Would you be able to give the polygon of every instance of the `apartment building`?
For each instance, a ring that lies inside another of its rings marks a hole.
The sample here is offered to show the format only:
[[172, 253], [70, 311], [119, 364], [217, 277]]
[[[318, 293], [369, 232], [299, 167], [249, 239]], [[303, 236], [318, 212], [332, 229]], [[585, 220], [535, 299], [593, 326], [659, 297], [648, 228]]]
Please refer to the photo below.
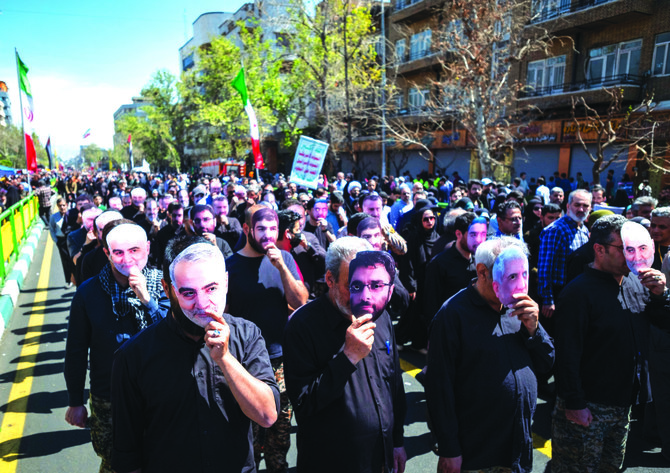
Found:
[[[530, 175], [551, 174], [555, 169], [573, 176], [581, 171], [587, 181], [591, 181], [592, 162], [577, 141], [576, 126], [571, 119], [572, 99], [582, 97], [593, 108], [604, 114], [611, 98], [602, 89], [615, 87], [622, 91], [624, 110], [639, 103], [649, 94], [653, 94], [659, 121], [669, 120], [665, 112], [670, 110], [670, 6], [666, 0], [543, 0], [534, 3], [532, 20], [525, 29], [541, 28], [558, 38], [569, 38], [569, 41], [555, 41], [549, 56], [537, 55], [518, 65], [519, 80], [525, 85], [519, 95], [519, 106], [536, 106], [542, 112], [541, 118], [518, 130], [514, 164], [515, 170], [526, 170]], [[632, 177], [635, 166], [640, 175], [646, 174], [645, 163], [638, 161], [635, 150], [623, 153], [611, 166], [618, 181], [626, 171]], [[670, 129], [663, 124], [656, 134], [657, 145], [663, 145], [670, 136]], [[594, 133], [584, 129], [582, 134], [593, 151]], [[606, 160], [617, 151], [616, 146], [605, 152]], [[652, 172], [651, 179], [662, 177]]]
[[[573, 176], [580, 171], [590, 182], [592, 163], [578, 142], [574, 124], [571, 119], [572, 98], [584, 97], [588, 104], [598, 110], [605, 110], [610, 100], [603, 88], [617, 87], [623, 91], [624, 106], [635, 105], [652, 92], [659, 120], [666, 120], [665, 112], [670, 112], [670, 8], [667, 0], [534, 0], [524, 32], [529, 35], [541, 30], [556, 37], [549, 55], [536, 54], [513, 66], [510, 82], [523, 84], [518, 96], [517, 117], [524, 117], [514, 128], [515, 144], [508, 161], [515, 173], [526, 171], [529, 176], [550, 175], [557, 170]], [[395, 81], [399, 94], [392, 98], [396, 115], [405, 120], [425, 121], [426, 103], [430, 94], [430, 84], [440, 73], [441, 52], [434, 45], [434, 39], [445, 26], [440, 23], [442, 7], [450, 0], [396, 0], [386, 17], [388, 37], [387, 69]], [[463, 175], [477, 174], [470, 136], [455, 123], [451, 131], [427, 132], [427, 139], [434, 156], [434, 163], [427, 162], [416, 147], [404, 151], [405, 169], [415, 174], [425, 169]], [[636, 152], [623, 152], [612, 166], [616, 179], [637, 167], [640, 174], [645, 172], [644, 163], [638, 162]], [[380, 146], [373, 139], [356, 144], [361, 159], [368, 162], [370, 168], [381, 168]], [[655, 136], [660, 145], [670, 136], [670, 127], [662, 124]], [[530, 123], [521, 111], [533, 108], [539, 111]], [[394, 171], [393, 161], [400, 153], [388, 153], [389, 173]], [[593, 141], [593, 134], [584, 129], [582, 135], [588, 143]], [[614, 152], [612, 148], [606, 152], [606, 159]]]

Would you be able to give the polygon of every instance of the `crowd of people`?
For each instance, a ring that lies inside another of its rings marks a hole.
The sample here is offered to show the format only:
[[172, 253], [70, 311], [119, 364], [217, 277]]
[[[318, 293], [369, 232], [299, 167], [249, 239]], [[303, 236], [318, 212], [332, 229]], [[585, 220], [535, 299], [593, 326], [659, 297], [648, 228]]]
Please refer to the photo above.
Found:
[[[101, 173], [89, 175], [47, 174], [8, 183], [20, 192], [34, 191], [60, 257], [66, 287], [77, 286], [71, 306], [64, 367], [69, 401], [66, 419], [72, 426], [90, 427], [93, 447], [102, 460], [100, 472], [209, 471], [223, 460], [227, 471], [255, 471], [262, 458], [269, 472], [286, 472], [293, 412], [297, 422], [297, 472], [403, 472], [407, 458], [402, 442], [406, 405], [398, 353], [408, 349], [427, 357], [418, 379], [424, 386], [438, 472], [532, 472], [532, 420], [539, 394], [554, 403], [551, 472], [620, 471], [632, 413], [644, 418], [646, 432], [670, 462], [670, 359], [670, 298], [666, 283], [670, 269], [670, 187], [654, 198], [646, 181], [635, 187], [626, 176], [617, 184], [610, 173], [604, 186], [559, 174], [528, 180], [524, 172], [508, 183], [449, 176], [373, 176], [360, 180], [341, 172], [312, 189], [301, 188], [280, 174], [261, 178]], [[84, 392], [89, 373], [89, 414]]]

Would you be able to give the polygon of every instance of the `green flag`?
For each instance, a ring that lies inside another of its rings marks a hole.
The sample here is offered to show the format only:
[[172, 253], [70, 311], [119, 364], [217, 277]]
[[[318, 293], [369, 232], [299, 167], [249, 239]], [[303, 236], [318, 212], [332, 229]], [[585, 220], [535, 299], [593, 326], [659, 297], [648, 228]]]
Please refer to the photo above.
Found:
[[16, 56], [19, 73], [20, 86], [20, 90], [23, 90], [27, 95], [32, 97], [31, 87], [27, 77], [27, 74], [29, 70], [27, 66], [23, 63], [19, 56], [17, 51]]
[[240, 95], [243, 102], [243, 106], [246, 107], [248, 102], [248, 94], [246, 85], [245, 81], [244, 68], [242, 67], [231, 84], [235, 90], [239, 92]]

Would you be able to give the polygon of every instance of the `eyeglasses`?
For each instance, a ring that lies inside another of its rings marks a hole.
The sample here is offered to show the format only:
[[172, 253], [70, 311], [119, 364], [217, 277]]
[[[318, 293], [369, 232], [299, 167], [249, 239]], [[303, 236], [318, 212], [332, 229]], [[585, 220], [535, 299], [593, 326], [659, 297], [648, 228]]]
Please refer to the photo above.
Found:
[[423, 220], [424, 222], [428, 222], [435, 221], [436, 219], [436, 217], [432, 216], [428, 216], [430, 217], [424, 217]]
[[513, 222], [522, 222], [522, 217], [513, 217], [509, 218], [507, 217], [504, 219]]
[[369, 288], [371, 292], [378, 293], [382, 291], [384, 287], [390, 286], [393, 284], [391, 283], [372, 282], [368, 284], [364, 284], [359, 282], [356, 282], [351, 284], [349, 288], [351, 293], [361, 293], [365, 287]]
[[616, 248], [622, 251], [624, 251], [624, 246], [622, 245], [615, 245], [607, 243], [604, 243], [603, 246], [607, 246]]

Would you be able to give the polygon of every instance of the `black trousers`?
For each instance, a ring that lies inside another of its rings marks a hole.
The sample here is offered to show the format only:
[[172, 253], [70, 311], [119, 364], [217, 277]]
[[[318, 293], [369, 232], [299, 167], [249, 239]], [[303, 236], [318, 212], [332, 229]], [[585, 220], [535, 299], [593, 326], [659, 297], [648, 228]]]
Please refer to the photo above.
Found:
[[74, 273], [74, 264], [69, 254], [67, 246], [67, 237], [57, 237], [56, 245], [58, 249], [62, 265], [65, 281], [67, 283], [71, 282], [71, 277]]

